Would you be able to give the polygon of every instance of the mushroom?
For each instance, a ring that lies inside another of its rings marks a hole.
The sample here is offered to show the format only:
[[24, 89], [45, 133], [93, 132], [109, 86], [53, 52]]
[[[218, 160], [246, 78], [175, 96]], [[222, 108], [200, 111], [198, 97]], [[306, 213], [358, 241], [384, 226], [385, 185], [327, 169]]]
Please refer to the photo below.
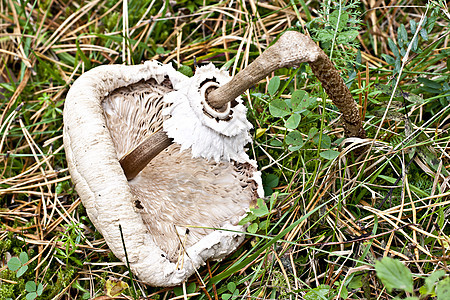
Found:
[[245, 227], [238, 224], [248, 210], [262, 194], [261, 177], [255, 162], [247, 156], [244, 147], [251, 139], [248, 132], [252, 127], [246, 118], [246, 109], [239, 94], [277, 68], [296, 66], [303, 62], [309, 62], [314, 72], [324, 84], [325, 89], [342, 113], [347, 134], [362, 137], [364, 133], [356, 106], [348, 90], [326, 55], [310, 38], [293, 31], [288, 31], [272, 46], [233, 79], [226, 72], [218, 70], [211, 64], [198, 68], [194, 76], [189, 79], [169, 66], [153, 61], [133, 66], [113, 65], [97, 67], [85, 73], [76, 80], [67, 95], [64, 111], [64, 142], [69, 170], [76, 188], [90, 219], [103, 236], [110, 249], [123, 263], [128, 259], [131, 269], [142, 281], [155, 286], [171, 286], [181, 284], [209, 259], [219, 260], [232, 252], [243, 242]]

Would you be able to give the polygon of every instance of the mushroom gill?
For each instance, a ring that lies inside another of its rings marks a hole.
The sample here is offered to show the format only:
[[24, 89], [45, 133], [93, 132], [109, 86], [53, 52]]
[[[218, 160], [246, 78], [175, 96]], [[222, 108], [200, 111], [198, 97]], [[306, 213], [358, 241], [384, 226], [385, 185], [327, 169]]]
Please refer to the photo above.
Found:
[[[248, 162], [225, 161], [217, 162], [203, 158], [193, 158], [189, 150], [181, 151], [179, 144], [173, 143], [157, 155], [129, 184], [133, 197], [133, 206], [142, 218], [154, 243], [164, 251], [172, 262], [176, 261], [180, 250], [189, 248], [214, 230], [210, 228], [221, 228], [227, 224], [237, 225], [252, 202], [256, 202], [257, 194], [257, 187], [253, 177], [256, 168]], [[114, 90], [103, 99], [102, 105], [107, 127], [117, 153], [118, 160], [135, 148], [140, 142], [160, 129], [166, 117], [161, 114], [163, 108], [171, 106], [162, 99], [173, 90], [170, 80], [167, 76], [160, 85], [153, 79], [145, 80]]]

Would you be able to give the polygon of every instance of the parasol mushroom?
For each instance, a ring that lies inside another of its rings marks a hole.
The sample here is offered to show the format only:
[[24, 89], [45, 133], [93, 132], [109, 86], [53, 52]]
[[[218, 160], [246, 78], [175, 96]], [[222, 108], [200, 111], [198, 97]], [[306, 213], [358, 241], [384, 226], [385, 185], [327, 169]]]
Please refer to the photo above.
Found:
[[[262, 194], [261, 178], [254, 161], [245, 153], [244, 146], [251, 141], [248, 131], [252, 127], [246, 118], [246, 111], [239, 94], [277, 68], [296, 66], [303, 62], [309, 62], [318, 78], [334, 84], [324, 85], [327, 92], [343, 114], [346, 133], [362, 137], [364, 133], [356, 106], [338, 73], [322, 50], [309, 38], [297, 32], [288, 31], [272, 46], [233, 79], [224, 71], [217, 70], [212, 64], [199, 68], [193, 77], [189, 78], [174, 70], [171, 66], [152, 61], [136, 66], [111, 65], [98, 67], [82, 75], [74, 83], [67, 96], [64, 111], [64, 142], [69, 169], [76, 189], [92, 222], [100, 232], [113, 253], [121, 260], [125, 262], [125, 246], [132, 271], [143, 281], [153, 286], [172, 286], [182, 283], [209, 259], [220, 259], [231, 253], [243, 241], [245, 226], [238, 225], [239, 221]], [[122, 225], [125, 244], [122, 244], [118, 225]], [[346, 114], [347, 105], [351, 106]]]

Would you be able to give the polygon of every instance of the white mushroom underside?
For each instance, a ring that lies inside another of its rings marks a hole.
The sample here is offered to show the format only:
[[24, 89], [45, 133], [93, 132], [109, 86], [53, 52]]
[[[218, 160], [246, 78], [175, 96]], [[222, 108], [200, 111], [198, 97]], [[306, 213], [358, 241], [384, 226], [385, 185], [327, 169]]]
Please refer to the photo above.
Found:
[[[144, 221], [154, 242], [166, 253], [171, 261], [175, 261], [183, 242], [184, 248], [188, 248], [213, 231], [205, 228], [220, 228], [229, 224], [236, 225], [249, 207], [250, 203], [256, 199], [256, 184], [252, 177], [256, 169], [248, 163], [224, 162], [218, 163], [201, 158], [192, 158], [190, 151], [180, 151], [179, 144], [173, 144], [152, 160], [138, 176], [129, 182], [133, 194], [135, 198], [133, 205]], [[171, 90], [169, 81], [164, 86], [151, 79], [112, 91], [102, 102], [107, 125], [119, 159], [135, 147], [146, 137], [162, 126], [161, 107], [168, 105], [163, 103], [162, 97]]]

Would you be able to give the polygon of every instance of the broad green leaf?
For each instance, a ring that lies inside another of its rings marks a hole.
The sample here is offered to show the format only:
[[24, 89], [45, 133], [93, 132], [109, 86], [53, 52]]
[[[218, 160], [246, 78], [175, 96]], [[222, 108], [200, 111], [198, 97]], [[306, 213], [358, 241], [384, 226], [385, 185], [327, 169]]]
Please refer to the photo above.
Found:
[[285, 122], [285, 127], [289, 129], [296, 129], [300, 123], [301, 117], [300, 115], [295, 113], [296, 114], [292, 114]]
[[318, 132], [318, 129], [316, 127], [312, 127], [312, 129], [311, 127], [308, 133], [308, 139], [312, 139]]
[[221, 295], [222, 300], [227, 300], [231, 298], [232, 294], [226, 293]]
[[26, 300], [33, 300], [37, 298], [37, 293], [35, 292], [30, 292], [32, 293], [28, 293], [26, 296]]
[[279, 76], [274, 76], [270, 81], [267, 87], [269, 95], [274, 96], [278, 89], [280, 85], [280, 80]]
[[279, 177], [277, 175], [273, 174], [267, 174], [264, 179], [264, 185], [272, 188], [277, 187], [279, 182]]
[[328, 292], [329, 294], [330, 287], [326, 285], [320, 285], [320, 286], [311, 290], [307, 293], [304, 295], [303, 299], [306, 300], [315, 300], [332, 299], [328, 297]]
[[331, 138], [326, 134], [322, 134], [321, 148], [329, 149], [331, 146]]
[[428, 36], [427, 29], [426, 31], [423, 27], [419, 32], [422, 37], [425, 41], [428, 41]]
[[360, 64], [362, 64], [362, 58], [361, 51], [359, 48], [357, 51], [356, 59], [355, 57], [357, 63]]
[[247, 231], [254, 234], [255, 233], [257, 232], [258, 228], [258, 224], [256, 223], [252, 223], [252, 224], [248, 226]]
[[297, 90], [292, 93], [291, 97], [291, 101], [292, 109], [295, 112], [301, 112], [301, 111], [306, 109], [312, 105], [317, 100], [314, 98], [310, 98], [307, 92], [306, 92], [302, 90]]
[[26, 264], [27, 263], [29, 259], [27, 254], [26, 252], [22, 252], [19, 254], [19, 258], [22, 264]]
[[189, 66], [185, 65], [181, 65], [179, 69], [178, 68], [178, 72], [179, 72], [188, 77], [192, 77], [194, 74], [192, 70]]
[[317, 38], [322, 42], [328, 42], [332, 41], [332, 40], [334, 36], [334, 32], [333, 32], [329, 30], [323, 30], [318, 33]]
[[414, 39], [412, 42], [413, 44], [411, 50], [412, 48], [412, 51], [416, 52], [418, 48], [418, 43], [419, 39], [416, 35]]
[[348, 291], [346, 287], [344, 286], [342, 286], [341, 293], [340, 292], [340, 297], [343, 299], [349, 299], [347, 298], [348, 296]]
[[15, 271], [17, 271], [22, 265], [18, 257], [12, 257], [8, 262], [7, 264], [9, 269], [14, 272]]
[[390, 292], [394, 289], [398, 289], [406, 291], [412, 294], [413, 290], [413, 284], [412, 275], [409, 269], [405, 266], [399, 261], [389, 257], [385, 257], [379, 261], [375, 262], [375, 267], [377, 276], [382, 282], [388, 291]]
[[401, 67], [401, 60], [400, 56], [398, 56], [395, 61], [394, 66], [395, 66], [394, 68], [394, 72], [398, 72], [397, 73], [400, 71]]
[[422, 287], [420, 292], [422, 293], [424, 290], [425, 294], [425, 295], [430, 294], [431, 294], [434, 292], [434, 288], [435, 284], [441, 277], [445, 276], [445, 271], [443, 270], [440, 270], [436, 271], [431, 274], [425, 280], [425, 285]]
[[417, 24], [414, 19], [410, 19], [410, 30], [412, 34], [415, 34], [415, 32], [417, 28]]
[[275, 147], [279, 147], [283, 145], [283, 144], [280, 140], [276, 139], [274, 139], [270, 141], [270, 145]]
[[290, 132], [286, 135], [286, 136], [285, 140], [286, 144], [296, 146], [301, 146], [303, 145], [303, 141], [301, 133], [297, 130], [295, 130]]
[[347, 287], [348, 289], [352, 290], [361, 288], [363, 286], [362, 281], [362, 276], [355, 276], [350, 282]]
[[400, 27], [398, 29], [398, 37], [397, 42], [398, 40], [398, 45], [401, 47], [405, 46], [407, 42], [408, 36], [406, 29], [404, 25], [405, 24], [400, 24]]
[[257, 215], [256, 217], [252, 212], [247, 212], [247, 215], [245, 217], [240, 220], [238, 224], [240, 225], [244, 225], [257, 219]]
[[340, 152], [333, 150], [327, 150], [320, 153], [320, 156], [328, 160], [332, 160], [339, 156]]
[[265, 220], [259, 223], [259, 229], [262, 230], [266, 230], [270, 224], [268, 221], [269, 220]]
[[186, 289], [187, 294], [191, 294], [195, 292], [197, 288], [196, 284], [194, 282], [190, 284], [189, 284]]
[[258, 198], [257, 201], [257, 208], [251, 208], [251, 210], [257, 217], [261, 217], [265, 216], [269, 214], [269, 212], [268, 208], [266, 204], [262, 198]]
[[292, 152], [294, 152], [302, 148], [303, 145], [300, 145], [296, 146], [290, 145], [289, 147], [288, 145], [288, 150]]
[[393, 64], [395, 63], [395, 59], [391, 56], [386, 54], [381, 54], [381, 55], [385, 61], [389, 64]]
[[437, 300], [446, 300], [450, 299], [450, 277], [447, 277], [439, 282], [436, 288], [436, 290]]
[[439, 92], [443, 91], [442, 90], [442, 86], [441, 84], [427, 78], [419, 77], [417, 80], [422, 83], [427, 87], [437, 90]]
[[35, 282], [33, 281], [28, 281], [27, 283], [26, 281], [25, 288], [27, 292], [35, 292], [37, 287], [36, 286]]
[[397, 46], [392, 39], [388, 38], [388, 43], [389, 47], [393, 53], [396, 58], [399, 58], [400, 56], [400, 54], [398, 50]]
[[36, 290], [38, 296], [42, 295], [44, 287], [43, 289], [43, 287], [42, 283], [39, 283]]
[[337, 9], [332, 12], [329, 17], [330, 22], [333, 27], [333, 28], [337, 28], [337, 32], [341, 32], [347, 24], [349, 16], [347, 12]]
[[18, 278], [20, 277], [28, 270], [28, 266], [26, 265], [21, 267], [20, 267], [16, 274], [17, 279]]
[[337, 42], [341, 44], [346, 44], [351, 42], [355, 40], [359, 33], [359, 31], [357, 30], [347, 30], [349, 31], [345, 31], [339, 34], [337, 38]]
[[274, 99], [269, 105], [269, 110], [272, 116], [277, 117], [283, 117], [288, 115], [291, 113], [289, 108], [285, 101], [284, 101], [280, 99]]
[[236, 284], [233, 282], [229, 282], [227, 285], [227, 289], [231, 292], [233, 293], [236, 289]]

